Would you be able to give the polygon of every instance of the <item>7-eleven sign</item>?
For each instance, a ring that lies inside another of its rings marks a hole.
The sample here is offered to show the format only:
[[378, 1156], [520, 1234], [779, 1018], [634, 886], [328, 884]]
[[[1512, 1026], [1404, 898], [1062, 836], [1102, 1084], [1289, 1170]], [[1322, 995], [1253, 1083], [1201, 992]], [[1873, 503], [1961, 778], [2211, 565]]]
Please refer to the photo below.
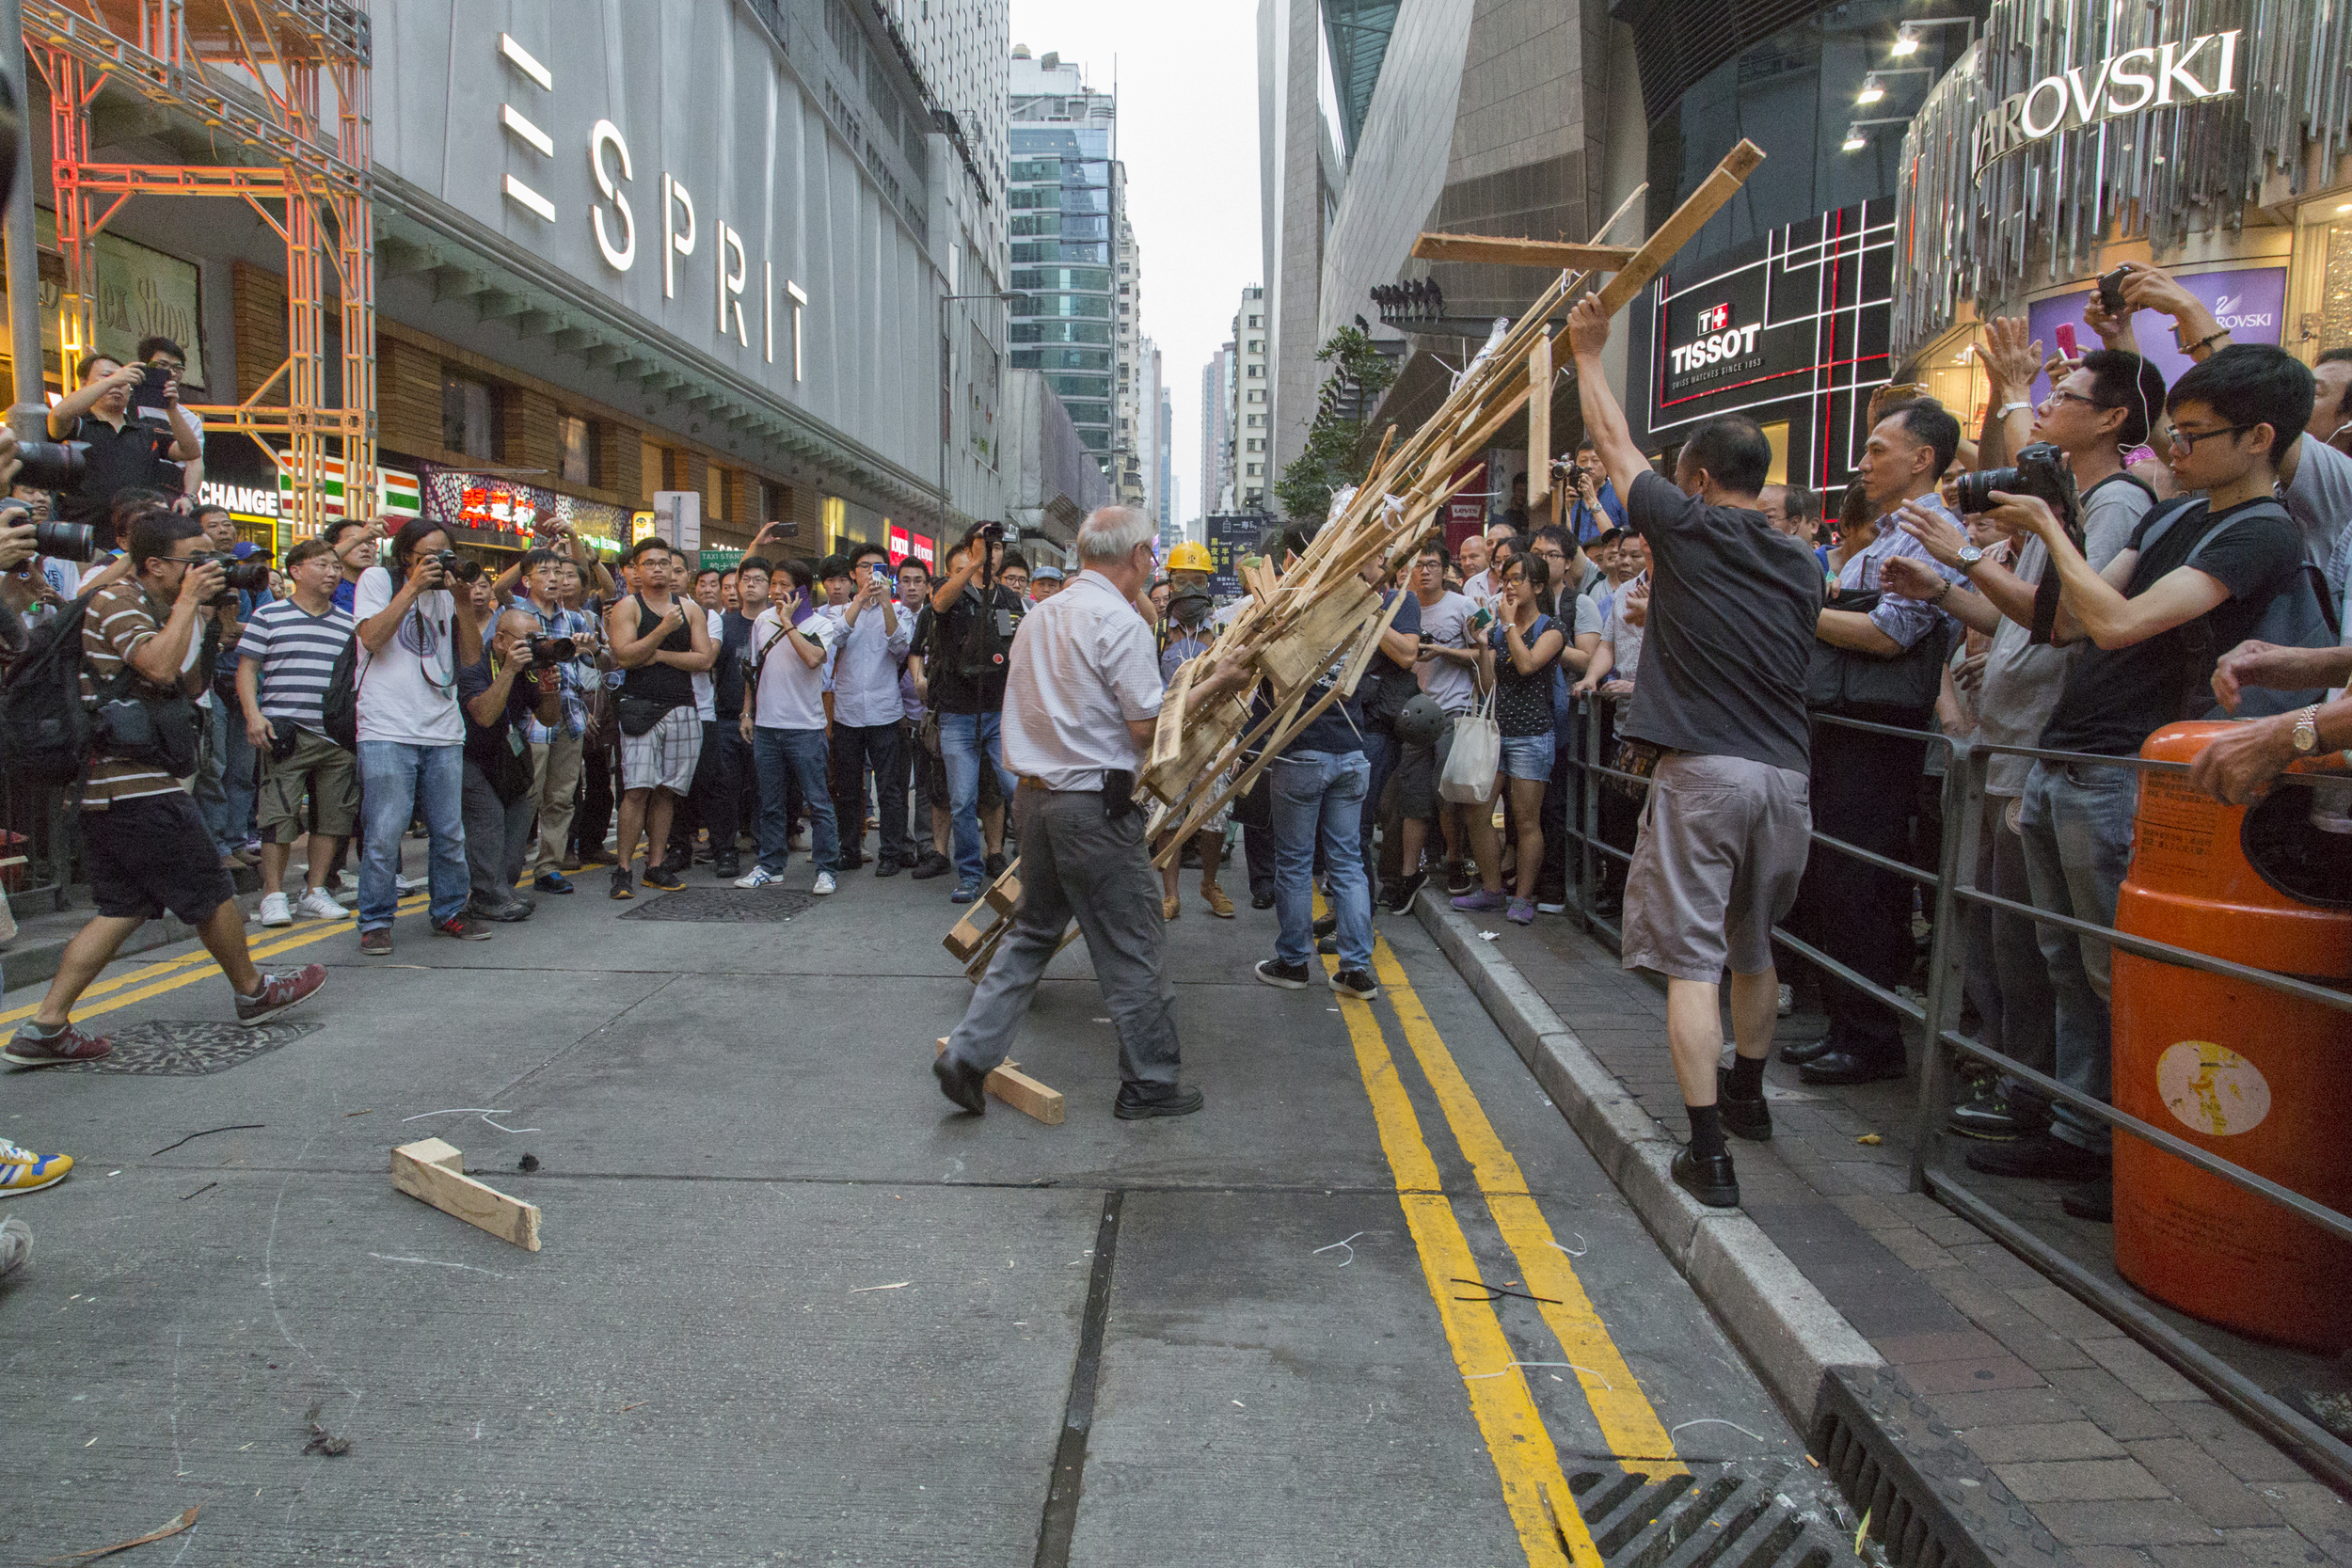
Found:
[[[395, 530], [401, 522], [421, 515], [419, 476], [399, 469], [378, 467], [374, 515], [385, 517]], [[320, 461], [320, 488], [325, 520], [334, 520], [346, 515], [343, 461], [329, 457]], [[279, 492], [287, 513], [291, 515], [294, 477], [291, 466], [281, 462], [278, 472]]]

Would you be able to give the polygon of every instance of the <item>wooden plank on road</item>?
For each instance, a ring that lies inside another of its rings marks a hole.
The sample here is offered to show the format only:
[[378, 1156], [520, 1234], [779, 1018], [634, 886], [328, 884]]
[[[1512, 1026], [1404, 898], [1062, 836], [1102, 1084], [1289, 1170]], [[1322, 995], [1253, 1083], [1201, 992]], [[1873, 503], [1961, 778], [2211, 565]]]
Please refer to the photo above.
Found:
[[395, 1188], [528, 1251], [540, 1251], [540, 1209], [507, 1196], [462, 1174], [460, 1152], [438, 1138], [429, 1138], [391, 1150], [391, 1174]]

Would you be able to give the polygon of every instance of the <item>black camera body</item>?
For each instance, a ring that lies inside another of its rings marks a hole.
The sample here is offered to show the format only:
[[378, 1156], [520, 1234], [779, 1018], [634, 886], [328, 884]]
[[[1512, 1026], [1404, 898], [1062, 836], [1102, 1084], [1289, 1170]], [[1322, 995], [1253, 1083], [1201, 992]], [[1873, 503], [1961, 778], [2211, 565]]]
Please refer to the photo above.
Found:
[[543, 670], [571, 661], [579, 657], [576, 640], [566, 637], [552, 637], [533, 633], [528, 640], [528, 651], [531, 667], [534, 670]]
[[480, 578], [485, 572], [481, 564], [452, 549], [439, 551], [435, 558], [446, 575], [457, 581], [470, 584]]
[[2050, 443], [2035, 442], [2017, 451], [2015, 467], [1978, 470], [1961, 475], [1954, 483], [1955, 502], [1962, 514], [1982, 513], [1993, 509], [1993, 492], [2034, 496], [2045, 501], [2073, 532], [2077, 526], [2077, 498], [2074, 479], [2062, 451]]
[[2122, 285], [2130, 270], [2128, 266], [2121, 265], [2097, 278], [2097, 292], [2102, 310], [2111, 317], [2120, 315], [2127, 309], [2128, 303], [2122, 292]]
[[259, 559], [241, 561], [229, 552], [202, 552], [187, 558], [191, 565], [213, 563], [222, 566], [225, 580], [223, 593], [241, 590], [254, 592], [266, 591], [270, 586], [270, 568], [266, 561]]

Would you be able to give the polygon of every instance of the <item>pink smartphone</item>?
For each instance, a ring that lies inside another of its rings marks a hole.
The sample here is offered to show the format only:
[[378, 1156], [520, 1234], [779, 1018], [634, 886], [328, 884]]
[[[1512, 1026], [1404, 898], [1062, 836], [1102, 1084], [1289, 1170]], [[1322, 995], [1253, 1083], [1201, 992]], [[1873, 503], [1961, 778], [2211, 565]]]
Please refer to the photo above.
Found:
[[2073, 323], [2061, 322], [2055, 326], [2055, 337], [2060, 354], [2070, 360], [2079, 357], [2077, 336]]

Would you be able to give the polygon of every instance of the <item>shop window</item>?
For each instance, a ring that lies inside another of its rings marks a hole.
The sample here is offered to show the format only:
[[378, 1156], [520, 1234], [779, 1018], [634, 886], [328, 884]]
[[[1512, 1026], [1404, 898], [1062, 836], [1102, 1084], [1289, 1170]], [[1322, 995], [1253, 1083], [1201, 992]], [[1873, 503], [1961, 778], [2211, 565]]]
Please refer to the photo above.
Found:
[[822, 498], [821, 508], [822, 533], [825, 553], [830, 554], [837, 548], [846, 526], [846, 501], [840, 497], [826, 496]]
[[562, 416], [558, 421], [562, 451], [560, 472], [563, 483], [585, 486], [596, 484], [599, 470], [597, 426], [584, 417]]
[[1789, 422], [1785, 420], [1761, 425], [1760, 430], [1767, 439], [1771, 451], [1767, 480], [1768, 483], [1786, 484], [1788, 481], [1789, 433]]
[[447, 449], [477, 459], [496, 459], [502, 456], [498, 388], [484, 380], [450, 372], [443, 372], [442, 445]]

